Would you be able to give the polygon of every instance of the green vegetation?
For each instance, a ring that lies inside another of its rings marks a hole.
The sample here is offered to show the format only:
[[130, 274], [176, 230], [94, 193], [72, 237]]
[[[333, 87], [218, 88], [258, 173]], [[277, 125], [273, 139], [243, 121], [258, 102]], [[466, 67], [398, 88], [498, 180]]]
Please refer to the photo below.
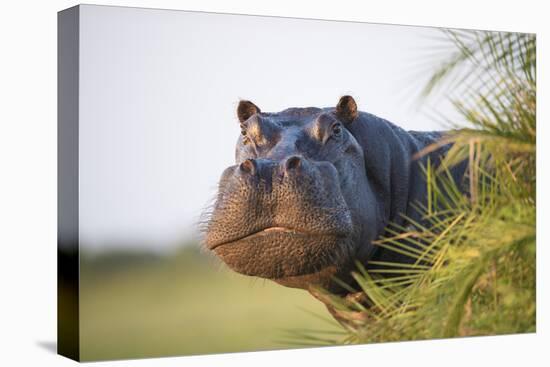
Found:
[[196, 245], [191, 244], [183, 247], [177, 254], [164, 257], [144, 253], [128, 252], [110, 253], [93, 257], [89, 255], [81, 257], [80, 321], [81, 349], [83, 360], [95, 360], [229, 352], [288, 348], [284, 341], [290, 328], [338, 330], [336, 323], [327, 323], [310, 314], [323, 315], [330, 318], [324, 306], [304, 291], [285, 288], [272, 282], [243, 276], [222, 268], [219, 262], [207, 255], [201, 253]]
[[[446, 40], [453, 42], [456, 52], [437, 69], [424, 91], [426, 97], [442, 89], [463, 116], [464, 121], [457, 121], [452, 125], [471, 127], [453, 130], [443, 141], [455, 143], [443, 164], [437, 169], [428, 164], [425, 170], [428, 186], [428, 205], [418, 207], [424, 218], [423, 224], [410, 221], [406, 227], [392, 226], [388, 236], [377, 241], [377, 245], [407, 255], [415, 261], [411, 264], [377, 263], [382, 269], [368, 270], [359, 265], [354, 276], [360, 287], [352, 298], [340, 299], [319, 291], [333, 306], [342, 326], [341, 335], [329, 336], [314, 332], [296, 335], [297, 343], [320, 339], [333, 344], [412, 340], [446, 337], [534, 332], [536, 325], [535, 251], [536, 199], [535, 151], [536, 147], [536, 44], [534, 35], [463, 31], [446, 31]], [[469, 160], [468, 173], [469, 195], [462, 195], [447, 169], [465, 159]]]

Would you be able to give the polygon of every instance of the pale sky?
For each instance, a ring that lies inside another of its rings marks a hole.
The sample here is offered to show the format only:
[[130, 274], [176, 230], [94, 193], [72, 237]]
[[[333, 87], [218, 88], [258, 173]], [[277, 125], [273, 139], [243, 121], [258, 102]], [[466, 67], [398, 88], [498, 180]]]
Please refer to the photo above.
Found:
[[[418, 66], [435, 66], [438, 59], [429, 54], [440, 44], [441, 31], [432, 28], [250, 16], [244, 16], [85, 5], [81, 7], [80, 66], [80, 237], [83, 248], [97, 250], [113, 246], [138, 247], [162, 250], [169, 249], [197, 236], [196, 223], [202, 210], [214, 195], [218, 178], [225, 167], [233, 164], [235, 143], [240, 131], [235, 112], [239, 99], [250, 99], [264, 111], [275, 112], [289, 107], [334, 106], [342, 94], [352, 94], [361, 109], [387, 119], [406, 129], [423, 130], [441, 129], [439, 124], [427, 116], [431, 109], [418, 109], [415, 104], [419, 89], [429, 76], [430, 68], [418, 74]], [[447, 116], [454, 112], [448, 103], [438, 101], [430, 107]]]

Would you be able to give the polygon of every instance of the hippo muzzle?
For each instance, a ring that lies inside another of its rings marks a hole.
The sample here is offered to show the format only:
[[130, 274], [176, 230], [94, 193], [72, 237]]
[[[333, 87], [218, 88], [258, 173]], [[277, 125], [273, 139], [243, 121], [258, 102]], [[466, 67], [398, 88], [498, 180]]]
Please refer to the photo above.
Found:
[[280, 160], [262, 159], [247, 159], [238, 165], [227, 168], [222, 175], [218, 196], [209, 220], [205, 241], [207, 247], [214, 252], [232, 269], [243, 274], [278, 280], [322, 272], [337, 268], [349, 259], [354, 233], [351, 213], [340, 190], [338, 172], [332, 164], [327, 162], [313, 162], [297, 154]]

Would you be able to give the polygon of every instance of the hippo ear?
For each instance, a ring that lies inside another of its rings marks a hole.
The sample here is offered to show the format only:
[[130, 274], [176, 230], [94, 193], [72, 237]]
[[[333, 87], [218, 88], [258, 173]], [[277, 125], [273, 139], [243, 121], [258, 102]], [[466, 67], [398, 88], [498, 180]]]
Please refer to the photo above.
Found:
[[358, 115], [357, 109], [357, 105], [354, 99], [350, 95], [346, 95], [341, 97], [336, 107], [335, 113], [340, 120], [345, 123], [348, 124], [352, 123]]
[[245, 100], [241, 100], [239, 103], [237, 110], [237, 114], [240, 122], [242, 123], [247, 120], [253, 115], [261, 112], [261, 110], [253, 103], [249, 101]]

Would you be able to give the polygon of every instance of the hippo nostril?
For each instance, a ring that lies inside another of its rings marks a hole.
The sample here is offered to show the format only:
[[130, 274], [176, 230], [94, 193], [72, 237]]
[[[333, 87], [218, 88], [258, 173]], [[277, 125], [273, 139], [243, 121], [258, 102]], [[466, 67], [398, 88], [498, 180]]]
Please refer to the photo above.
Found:
[[287, 171], [292, 170], [294, 170], [300, 167], [301, 163], [301, 161], [300, 157], [296, 156], [291, 156], [293, 157], [288, 158], [285, 164], [285, 167]]
[[240, 167], [241, 172], [252, 175], [254, 175], [256, 172], [257, 171], [255, 162], [251, 159], [248, 159], [246, 160], [240, 164], [239, 169]]

